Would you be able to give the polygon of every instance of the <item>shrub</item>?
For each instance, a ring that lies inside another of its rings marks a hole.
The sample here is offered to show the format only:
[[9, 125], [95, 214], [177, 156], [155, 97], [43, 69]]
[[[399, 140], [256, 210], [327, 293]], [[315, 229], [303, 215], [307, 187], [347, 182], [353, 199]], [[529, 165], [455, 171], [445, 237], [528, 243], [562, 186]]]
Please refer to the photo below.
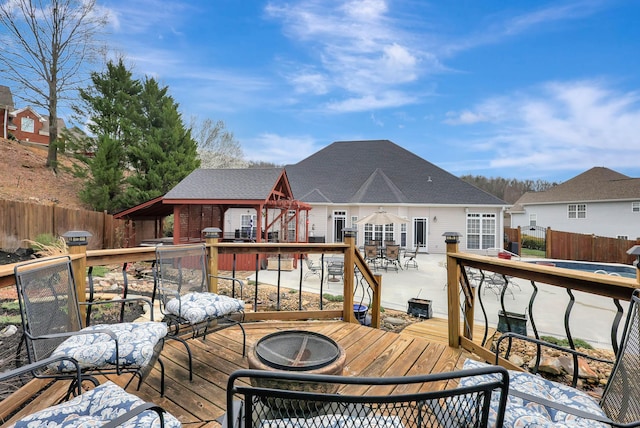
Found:
[[323, 294], [323, 298], [328, 301], [333, 302], [342, 302], [345, 300], [344, 299], [342, 295], [333, 295], [328, 293], [324, 293], [326, 294]]
[[[551, 336], [541, 336], [541, 340], [554, 344], [559, 346], [568, 347], [569, 345], [568, 339], [561, 339]], [[581, 339], [574, 339], [573, 341], [576, 348], [593, 349], [592, 345], [585, 341]]]

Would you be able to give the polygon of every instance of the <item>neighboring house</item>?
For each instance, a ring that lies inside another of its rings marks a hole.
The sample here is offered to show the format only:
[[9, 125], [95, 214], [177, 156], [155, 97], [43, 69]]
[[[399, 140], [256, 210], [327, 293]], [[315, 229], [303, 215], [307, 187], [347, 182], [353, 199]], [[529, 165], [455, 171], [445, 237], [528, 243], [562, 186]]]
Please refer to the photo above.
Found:
[[[42, 116], [30, 106], [18, 109], [14, 108], [12, 93], [9, 87], [0, 85], [0, 110], [2, 129], [0, 132], [0, 137], [7, 138], [11, 135], [21, 142], [27, 142], [40, 144], [48, 146], [50, 140], [49, 129], [49, 120], [47, 116]], [[59, 118], [57, 122], [59, 134], [65, 127], [64, 120]]]
[[10, 88], [6, 86], [0, 85], [0, 118], [1, 124], [0, 137], [5, 138], [5, 139], [9, 137], [9, 131], [8, 127], [12, 124], [11, 119], [10, 113], [14, 108], [13, 97]]
[[48, 119], [42, 116], [31, 107], [25, 107], [10, 112], [11, 119], [12, 124], [8, 128], [15, 138], [20, 141], [49, 145], [49, 123]]
[[508, 212], [511, 216], [511, 227], [521, 227], [526, 234], [525, 228], [550, 228], [561, 231], [633, 240], [640, 237], [640, 178], [632, 178], [604, 167], [595, 167], [575, 177], [544, 192], [528, 192], [521, 197]]
[[[456, 232], [461, 233], [460, 248], [471, 252], [503, 247], [503, 212], [509, 206], [506, 202], [468, 183], [388, 140], [335, 142], [298, 163], [285, 167], [295, 197], [312, 206], [309, 216], [310, 236], [324, 236], [327, 242], [341, 242], [344, 227], [357, 227], [357, 245], [361, 246], [371, 239], [392, 240], [407, 248], [414, 248], [418, 243], [422, 252], [446, 253], [443, 232]], [[378, 210], [383, 210], [407, 219], [408, 223], [383, 225], [355, 225], [356, 221]]]

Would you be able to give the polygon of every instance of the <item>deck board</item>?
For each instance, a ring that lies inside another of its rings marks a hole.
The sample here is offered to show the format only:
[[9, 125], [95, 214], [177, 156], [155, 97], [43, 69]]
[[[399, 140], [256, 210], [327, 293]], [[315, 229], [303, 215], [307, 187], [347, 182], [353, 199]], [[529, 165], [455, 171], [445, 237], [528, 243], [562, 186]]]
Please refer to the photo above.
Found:
[[[189, 427], [220, 427], [217, 419], [223, 416], [226, 410], [226, 388], [229, 375], [235, 370], [248, 367], [247, 357], [242, 358], [242, 335], [239, 327], [232, 327], [206, 335], [206, 339], [188, 339], [193, 356], [194, 382], [188, 380], [188, 358], [184, 347], [180, 342], [171, 340], [167, 342], [161, 356], [165, 369], [165, 397], [160, 397], [160, 365], [156, 364], [140, 389], [136, 390], [137, 382], [133, 383], [127, 390], [139, 396], [144, 400], [156, 403], [177, 417]], [[268, 321], [243, 324], [247, 337], [247, 353], [255, 342], [267, 334], [283, 330], [307, 330], [327, 335], [341, 345], [347, 354], [344, 374], [350, 376], [393, 377], [452, 370], [460, 367], [468, 354], [460, 348], [451, 348], [437, 340], [432, 340], [422, 333], [400, 334], [340, 321], [317, 321], [295, 322]], [[348, 391], [364, 394], [374, 392], [366, 387], [351, 385]], [[122, 376], [110, 379], [121, 385], [125, 385], [129, 377]], [[375, 392], [390, 393], [394, 388], [390, 386], [383, 387], [377, 386]], [[404, 385], [396, 388], [399, 393], [418, 388]], [[439, 388], [447, 386], [442, 383]]]

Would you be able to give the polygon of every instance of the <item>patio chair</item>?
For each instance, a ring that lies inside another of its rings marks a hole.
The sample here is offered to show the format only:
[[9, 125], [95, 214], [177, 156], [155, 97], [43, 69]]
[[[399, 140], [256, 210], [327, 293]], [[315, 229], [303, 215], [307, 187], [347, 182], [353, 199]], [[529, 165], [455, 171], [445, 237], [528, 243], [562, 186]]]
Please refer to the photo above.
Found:
[[377, 246], [370, 244], [364, 246], [365, 257], [365, 261], [376, 271], [380, 265], [379, 251]]
[[177, 428], [181, 427], [181, 423], [172, 415], [166, 412], [159, 406], [144, 401], [113, 383], [108, 381], [86, 392], [81, 388], [82, 378], [80, 365], [75, 359], [65, 356], [47, 358], [0, 374], [0, 384], [7, 382], [14, 378], [20, 377], [37, 372], [62, 363], [69, 365], [76, 377], [73, 383], [77, 388], [77, 396], [70, 400], [34, 412], [28, 404], [25, 408], [27, 412], [23, 410], [15, 415], [11, 420], [1, 422], [11, 422], [14, 428], [42, 426], [99, 426], [105, 428], [124, 426], [132, 427], [136, 426]]
[[[479, 369], [413, 376], [364, 378], [360, 377], [249, 370], [238, 370], [229, 377], [227, 388], [227, 414], [222, 422], [223, 428], [253, 427], [312, 428], [328, 427], [391, 428], [466, 427], [487, 427], [492, 400], [497, 404], [498, 412], [492, 416], [499, 426], [502, 419], [508, 386], [508, 372], [500, 367], [486, 367]], [[442, 389], [445, 384], [455, 384], [462, 378], [493, 375], [492, 379], [469, 387]], [[234, 400], [239, 396], [241, 401]]]
[[404, 261], [404, 266], [405, 270], [411, 268], [419, 269], [418, 268], [417, 260], [416, 260], [420, 243], [418, 243], [415, 248], [414, 251], [410, 252], [405, 252], [403, 259]]
[[307, 266], [307, 271], [304, 276], [304, 280], [305, 279], [310, 276], [315, 275], [322, 280], [323, 272], [323, 264], [321, 260], [316, 261], [312, 260], [306, 254], [304, 258], [306, 268]]
[[[77, 361], [83, 373], [83, 377], [98, 385], [95, 375], [121, 374], [128, 373], [133, 374], [127, 386], [138, 376], [138, 388], [159, 357], [167, 331], [166, 323], [153, 321], [153, 312], [149, 322], [135, 322], [93, 325], [82, 328], [82, 318], [70, 256], [63, 256], [36, 260], [16, 265], [14, 272], [23, 329], [23, 337], [17, 351], [18, 361], [23, 343], [26, 348], [28, 363], [35, 363], [49, 357], [71, 357]], [[59, 379], [75, 379], [74, 366], [66, 360], [50, 365], [51, 371], [43, 376]], [[81, 303], [86, 306], [119, 303], [121, 298], [108, 301]], [[164, 395], [164, 368], [160, 360], [161, 384], [161, 394]], [[129, 299], [125, 300], [142, 300], [151, 305], [150, 299]]]
[[384, 266], [385, 270], [388, 270], [390, 265], [397, 271], [402, 269], [400, 262], [399, 245], [391, 245], [385, 247], [384, 261], [385, 265]]
[[[578, 357], [602, 362], [606, 361], [575, 350], [514, 333], [505, 333], [499, 340], [496, 347], [496, 360], [500, 351], [502, 341], [518, 339], [531, 342], [541, 347], [545, 347], [572, 354], [574, 370], [572, 386], [563, 385], [529, 373], [514, 372], [510, 374], [509, 394], [505, 417], [505, 427], [512, 426], [517, 420], [526, 418], [538, 427], [556, 426], [561, 423], [563, 427], [640, 427], [640, 378], [637, 371], [640, 366], [640, 313], [637, 306], [640, 301], [640, 290], [635, 289], [632, 294], [626, 321], [615, 361], [608, 361], [613, 366], [601, 399], [597, 401], [585, 392], [575, 389], [578, 373]], [[480, 364], [466, 362], [465, 367], [474, 367]]]
[[[212, 276], [207, 273], [207, 256], [205, 244], [190, 244], [186, 245], [156, 246], [156, 259], [154, 267], [155, 291], [160, 303], [160, 309], [169, 327], [171, 335], [180, 335], [183, 328], [191, 333], [191, 337], [201, 337], [205, 340], [208, 333], [232, 326], [237, 326], [241, 329], [243, 337], [243, 356], [245, 355], [246, 339], [244, 328], [241, 323], [244, 319], [244, 301], [220, 294], [208, 292], [208, 281]], [[216, 276], [217, 279], [230, 280], [234, 284], [239, 283], [241, 290], [243, 286], [242, 281], [235, 278]]]

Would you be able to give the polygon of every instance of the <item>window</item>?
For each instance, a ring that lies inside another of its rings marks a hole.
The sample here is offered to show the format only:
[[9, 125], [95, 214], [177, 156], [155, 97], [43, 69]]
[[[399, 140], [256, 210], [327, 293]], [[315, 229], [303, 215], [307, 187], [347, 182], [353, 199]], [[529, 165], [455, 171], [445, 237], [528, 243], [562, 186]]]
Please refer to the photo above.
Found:
[[587, 206], [586, 204], [569, 204], [568, 207], [568, 218], [571, 219], [577, 219], [586, 218]]
[[296, 242], [296, 225], [297, 227], [295, 215], [296, 214], [295, 210], [289, 210], [288, 213], [288, 220], [287, 224], [288, 232], [288, 242]]
[[537, 226], [537, 214], [530, 214], [529, 217], [529, 225], [532, 226]]
[[628, 240], [628, 236], [626, 235], [619, 235], [618, 234], [617, 239], [624, 240]]
[[356, 221], [357, 223], [358, 217], [356, 216], [351, 216], [351, 222], [349, 227], [357, 227]]
[[636, 201], [638, 202], [632, 202], [632, 212], [636, 213], [640, 213], [640, 201]]
[[400, 246], [402, 247], [406, 247], [407, 243], [407, 224], [403, 223], [399, 226], [401, 226], [400, 233]]
[[34, 133], [34, 120], [28, 117], [22, 117], [21, 120], [21, 130], [24, 132]]
[[467, 237], [467, 249], [482, 249], [495, 248], [496, 246], [495, 238], [496, 232], [496, 214], [468, 213], [467, 216], [467, 229], [466, 233]]

